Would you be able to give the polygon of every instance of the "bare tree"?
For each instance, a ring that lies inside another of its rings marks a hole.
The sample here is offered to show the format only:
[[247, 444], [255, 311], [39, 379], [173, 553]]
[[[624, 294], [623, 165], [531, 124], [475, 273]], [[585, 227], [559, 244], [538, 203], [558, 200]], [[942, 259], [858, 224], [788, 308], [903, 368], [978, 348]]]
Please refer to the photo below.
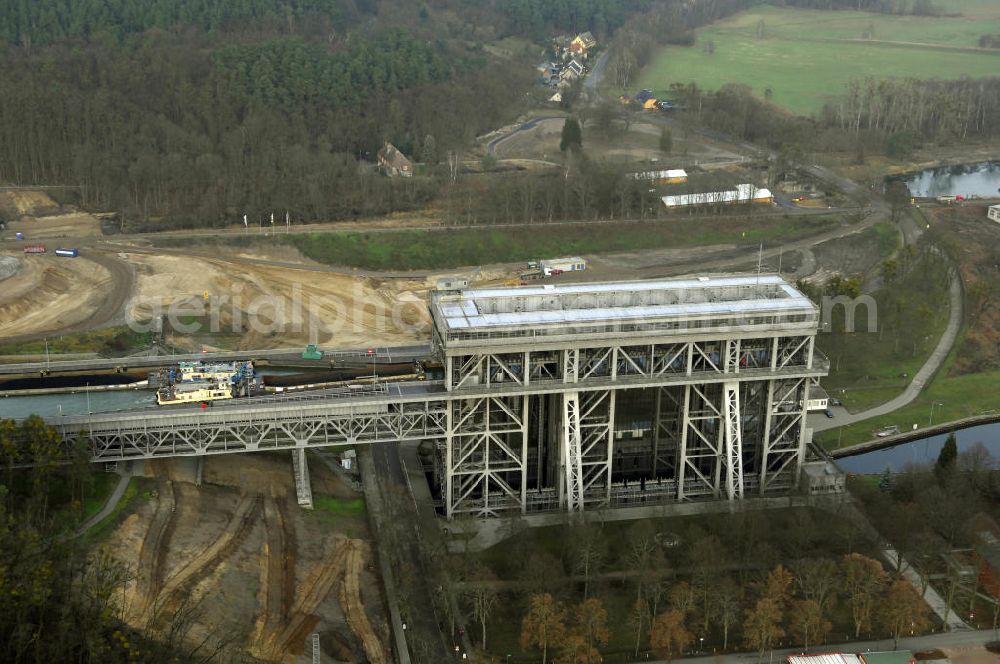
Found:
[[480, 567], [474, 573], [469, 582], [469, 586], [465, 594], [466, 598], [475, 617], [481, 625], [481, 648], [486, 651], [487, 622], [499, 599], [495, 584], [497, 578], [494, 572], [487, 567]]
[[805, 598], [815, 602], [823, 612], [834, 595], [839, 584], [839, 570], [836, 562], [832, 559], [822, 558], [820, 559], [809, 559], [800, 561], [794, 566], [795, 576], [795, 582], [800, 591]]
[[723, 650], [727, 649], [729, 636], [732, 626], [736, 624], [740, 615], [740, 603], [741, 589], [730, 578], [726, 577], [714, 586], [711, 596], [711, 615], [715, 623], [722, 629], [723, 637]]

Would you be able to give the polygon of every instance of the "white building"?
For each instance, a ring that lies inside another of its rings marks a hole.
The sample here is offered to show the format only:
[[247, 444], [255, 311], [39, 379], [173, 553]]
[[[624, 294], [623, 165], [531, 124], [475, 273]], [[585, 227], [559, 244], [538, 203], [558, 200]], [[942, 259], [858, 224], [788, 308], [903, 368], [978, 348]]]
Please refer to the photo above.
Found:
[[993, 205], [988, 208], [988, 218], [993, 221], [1000, 222], [1000, 205]]
[[765, 203], [769, 204], [773, 202], [773, 194], [766, 188], [758, 188], [751, 184], [738, 184], [735, 189], [717, 192], [709, 192], [666, 196], [662, 197], [663, 204], [668, 208], [717, 204], [730, 204], [751, 202], [756, 203]]

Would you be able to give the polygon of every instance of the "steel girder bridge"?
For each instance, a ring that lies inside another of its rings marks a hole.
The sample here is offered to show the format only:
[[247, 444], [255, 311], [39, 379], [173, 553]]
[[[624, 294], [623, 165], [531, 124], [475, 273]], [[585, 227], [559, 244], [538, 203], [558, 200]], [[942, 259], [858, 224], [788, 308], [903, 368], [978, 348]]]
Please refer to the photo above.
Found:
[[806, 409], [810, 386], [829, 370], [827, 361], [813, 349], [820, 313], [808, 299], [775, 275], [435, 292], [431, 304], [434, 352], [444, 367], [443, 380], [363, 386], [290, 396], [241, 399], [208, 409], [154, 409], [64, 418], [56, 425], [67, 442], [86, 435], [96, 461], [235, 453], [385, 442], [426, 441], [433, 449], [435, 483], [448, 518], [461, 514], [491, 515], [557, 508], [574, 511], [642, 502], [718, 498], [732, 499], [791, 490], [797, 483], [807, 444]]

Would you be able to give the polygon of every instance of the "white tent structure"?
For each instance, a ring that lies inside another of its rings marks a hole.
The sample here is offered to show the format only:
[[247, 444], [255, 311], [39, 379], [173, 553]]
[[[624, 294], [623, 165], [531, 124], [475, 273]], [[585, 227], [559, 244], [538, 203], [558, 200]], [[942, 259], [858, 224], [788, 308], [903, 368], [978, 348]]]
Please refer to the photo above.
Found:
[[664, 196], [662, 200], [666, 208], [720, 204], [730, 204], [751, 202], [756, 203], [773, 203], [773, 196], [768, 188], [758, 188], [751, 184], [738, 184], [735, 189], [716, 192], [711, 192]]

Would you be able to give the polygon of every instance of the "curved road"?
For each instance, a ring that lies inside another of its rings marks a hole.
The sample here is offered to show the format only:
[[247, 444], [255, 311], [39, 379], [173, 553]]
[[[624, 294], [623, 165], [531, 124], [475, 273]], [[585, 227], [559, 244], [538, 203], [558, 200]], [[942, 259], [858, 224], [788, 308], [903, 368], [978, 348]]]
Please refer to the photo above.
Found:
[[131, 265], [114, 255], [95, 251], [86, 253], [79, 258], [69, 260], [90, 260], [107, 269], [110, 275], [110, 286], [95, 310], [86, 318], [76, 323], [57, 329], [8, 337], [4, 339], [4, 343], [19, 343], [80, 332], [107, 326], [125, 319], [125, 311], [134, 286], [134, 275]]
[[[945, 361], [956, 341], [964, 318], [964, 295], [961, 277], [957, 268], [953, 267], [951, 272], [949, 288], [949, 319], [945, 330], [931, 354], [901, 394], [887, 402], [867, 410], [852, 414], [842, 407], [832, 408], [836, 415], [833, 419], [818, 415], [810, 415], [810, 424], [815, 431], [822, 431], [852, 424], [875, 417], [888, 414], [913, 402], [919, 395]], [[906, 215], [900, 222], [900, 228], [906, 245], [914, 245], [924, 231], [912, 216]]]

